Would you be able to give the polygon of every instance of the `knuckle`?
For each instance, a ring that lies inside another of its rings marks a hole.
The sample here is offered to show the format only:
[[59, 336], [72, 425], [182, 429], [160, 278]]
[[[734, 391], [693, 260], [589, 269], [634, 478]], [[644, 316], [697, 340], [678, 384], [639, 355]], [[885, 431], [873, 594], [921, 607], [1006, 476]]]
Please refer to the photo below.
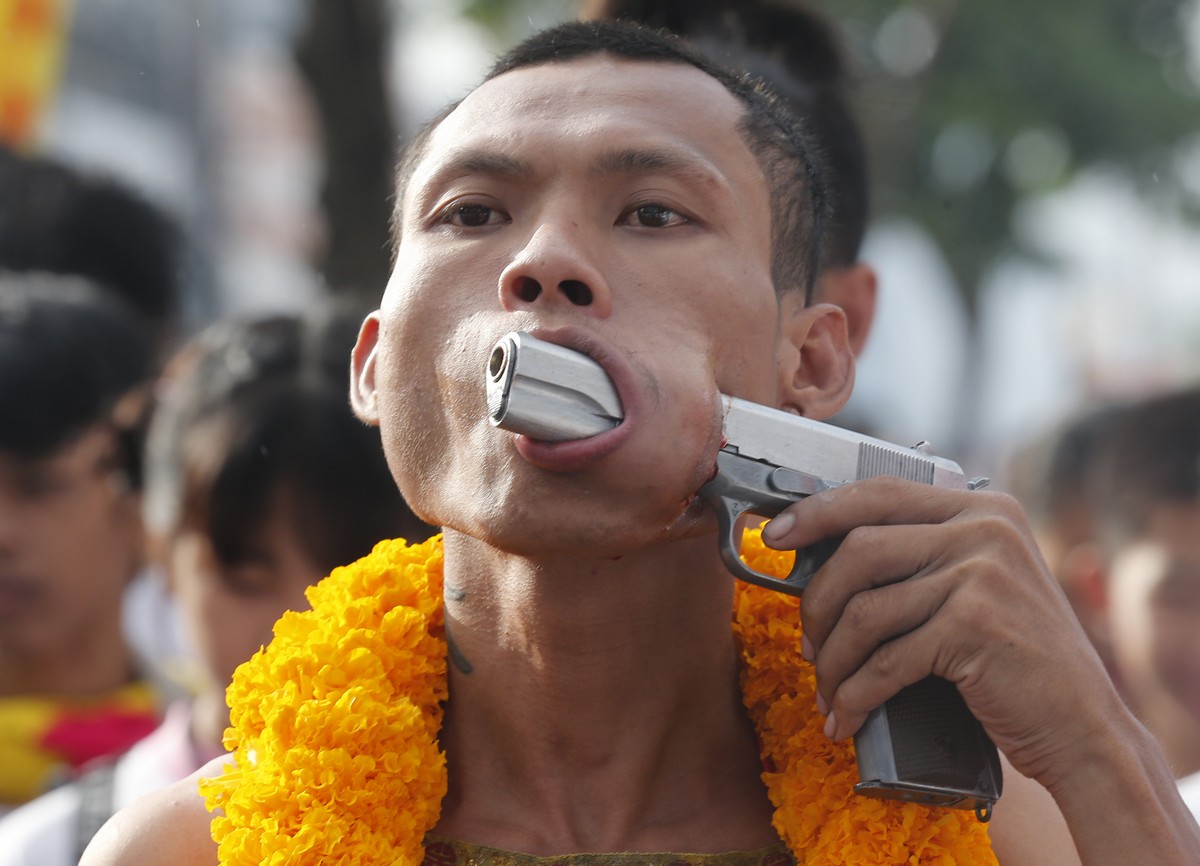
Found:
[[876, 526], [859, 526], [850, 530], [845, 536], [839, 545], [839, 549], [845, 551], [845, 555], [857, 557], [871, 550], [876, 546], [879, 533]]
[[818, 588], [810, 584], [809, 588], [805, 590], [801, 606], [801, 616], [803, 632], [815, 643], [819, 644], [828, 631], [826, 624], [829, 619], [828, 606], [825, 602], [823, 595]]
[[996, 618], [996, 594], [994, 588], [997, 584], [993, 577], [996, 570], [990, 562], [977, 566], [969, 564], [962, 567], [969, 576], [964, 582], [964, 589], [952, 598], [953, 612], [957, 622], [962, 629], [974, 634], [982, 634], [989, 629]]
[[994, 512], [989, 512], [977, 518], [972, 532], [980, 538], [985, 538], [994, 544], [998, 544], [1004, 547], [1010, 547], [1023, 541], [1023, 535], [1017, 523], [1007, 514]]
[[860, 592], [851, 597], [846, 604], [842, 616], [843, 623], [857, 634], [869, 630], [877, 618], [878, 605], [872, 593], [866, 592]]
[[1019, 522], [1023, 517], [1024, 511], [1019, 501], [1009, 493], [998, 491], [979, 491], [971, 494], [972, 497], [977, 497], [976, 501], [986, 506], [989, 513], [1014, 523]]
[[996, 507], [1012, 517], [1023, 513], [1023, 509], [1016, 497], [1007, 492], [999, 491], [988, 491], [988, 497], [992, 502], [996, 503]]
[[887, 642], [877, 647], [869, 662], [870, 669], [874, 676], [884, 680], [892, 680], [902, 671], [905, 659], [904, 653], [898, 648], [896, 642]]

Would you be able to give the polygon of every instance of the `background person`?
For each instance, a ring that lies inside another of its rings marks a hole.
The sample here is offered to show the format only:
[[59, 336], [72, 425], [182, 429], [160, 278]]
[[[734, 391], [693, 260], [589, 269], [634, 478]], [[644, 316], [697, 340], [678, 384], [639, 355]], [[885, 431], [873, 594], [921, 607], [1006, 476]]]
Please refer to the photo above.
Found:
[[284, 611], [307, 608], [304, 591], [338, 565], [364, 556], [380, 540], [398, 536], [421, 542], [433, 530], [414, 517], [397, 492], [380, 448], [378, 432], [355, 419], [346, 400], [346, 363], [361, 317], [355, 309], [316, 310], [305, 318], [284, 316], [216, 323], [182, 348], [153, 415], [147, 452], [145, 510], [154, 554], [182, 613], [197, 659], [191, 698], [172, 704], [161, 727], [114, 763], [94, 770], [75, 783], [43, 796], [0, 821], [0, 865], [65, 866], [76, 863], [92, 834], [112, 813], [142, 795], [184, 777], [223, 752], [221, 739], [229, 720], [224, 693], [235, 668], [270, 640], [272, 627]]
[[1056, 576], [1081, 624], [1112, 677], [1119, 683], [1120, 672], [1113, 660], [1113, 649], [1105, 614], [1107, 589], [1100, 517], [1106, 506], [1096, 496], [1095, 477], [1107, 434], [1120, 408], [1119, 404], [1103, 403], [1083, 409], [1024, 445], [1007, 461], [1005, 487], [1021, 502], [1029, 515], [1042, 553], [1052, 573]]
[[1089, 491], [1096, 522], [1102, 591], [1084, 597], [1085, 601], [1099, 604], [1090, 612], [1104, 624], [1119, 685], [1129, 704], [1161, 744], [1177, 777], [1200, 773], [1200, 386], [1192, 386], [1148, 397], [1118, 408], [1111, 418], [1096, 461]]
[[[155, 374], [183, 336], [186, 310], [184, 238], [174, 218], [123, 182], [65, 163], [53, 157], [12, 151], [0, 145], [0, 270], [22, 273], [45, 273], [82, 278], [120, 298], [142, 321], [153, 337]], [[175, 612], [164, 594], [162, 581], [143, 571], [131, 582], [125, 593], [123, 619], [126, 637], [156, 688], [169, 696], [177, 691], [168, 666], [185, 653]]]
[[80, 280], [45, 275], [0, 273], [0, 407], [0, 543], [0, 810], [8, 810], [63, 782], [90, 760], [123, 751], [154, 728], [159, 718], [158, 701], [122, 631], [122, 595], [145, 559], [140, 512], [140, 447], [144, 406], [154, 358], [153, 335], [120, 300]]

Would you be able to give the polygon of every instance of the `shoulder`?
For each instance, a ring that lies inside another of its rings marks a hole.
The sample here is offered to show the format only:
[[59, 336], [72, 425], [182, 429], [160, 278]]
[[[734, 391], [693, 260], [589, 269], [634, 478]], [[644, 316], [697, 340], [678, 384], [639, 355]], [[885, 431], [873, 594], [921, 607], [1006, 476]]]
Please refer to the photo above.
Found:
[[216, 845], [211, 839], [209, 828], [212, 817], [198, 791], [199, 778], [217, 775], [228, 758], [220, 758], [209, 763], [187, 778], [140, 798], [118, 812], [102, 827], [84, 853], [80, 866], [155, 866], [159, 864], [175, 866], [214, 866], [217, 862]]

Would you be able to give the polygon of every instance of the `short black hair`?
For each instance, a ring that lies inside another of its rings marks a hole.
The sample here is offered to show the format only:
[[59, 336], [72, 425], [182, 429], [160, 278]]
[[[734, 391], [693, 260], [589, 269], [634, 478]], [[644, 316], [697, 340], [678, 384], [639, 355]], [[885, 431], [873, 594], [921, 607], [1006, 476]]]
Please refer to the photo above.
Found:
[[84, 277], [119, 295], [155, 328], [164, 344], [169, 340], [179, 310], [181, 232], [170, 215], [118, 180], [72, 167], [48, 157], [18, 153], [0, 146], [0, 268], [12, 271], [36, 271]]
[[628, 20], [674, 32], [690, 40], [712, 58], [730, 68], [741, 69], [770, 83], [781, 100], [801, 119], [823, 153], [830, 201], [830, 215], [824, 240], [824, 267], [843, 267], [857, 263], [869, 218], [870, 199], [866, 149], [860, 125], [850, 106], [848, 67], [841, 40], [828, 20], [795, 0], [592, 0], [583, 5], [582, 15], [589, 19]]
[[[721, 83], [746, 109], [738, 128], [764, 174], [770, 196], [771, 218], [772, 277], [777, 293], [800, 289], [810, 299], [822, 259], [822, 242], [828, 207], [824, 169], [816, 146], [803, 126], [762, 80], [722, 67], [676, 35], [629, 22], [609, 21], [574, 21], [538, 32], [499, 58], [485, 77], [485, 82], [514, 70], [604, 54], [627, 60], [691, 65]], [[449, 106], [414, 136], [400, 162], [397, 178], [397, 204], [393, 217], [394, 246], [399, 247], [402, 199], [415, 167], [424, 156], [431, 133], [458, 104]]]
[[1145, 532], [1148, 518], [1157, 505], [1200, 505], [1200, 385], [1192, 385], [1121, 405], [1113, 411], [1096, 463], [1092, 491], [1095, 506], [1101, 513], [1101, 529], [1109, 546], [1121, 545]]
[[118, 418], [114, 413], [123, 398], [146, 386], [153, 374], [154, 338], [144, 321], [125, 302], [83, 279], [36, 273], [17, 274], [0, 271], [0, 416], [0, 451], [23, 460], [38, 460], [55, 454], [97, 425], [111, 424], [118, 437], [121, 467], [136, 488], [140, 469], [141, 415]]
[[303, 316], [284, 315], [226, 321], [211, 325], [182, 348], [152, 417], [146, 455], [146, 513], [148, 525], [164, 534], [186, 527], [206, 533], [220, 561], [233, 566], [249, 559], [264, 518], [284, 502], [284, 516], [312, 560], [327, 571], [365, 555], [381, 539], [402, 536], [415, 543], [436, 531], [416, 518], [402, 498], [388, 470], [377, 429], [364, 425], [352, 414], [347, 395], [349, 359], [363, 312], [354, 305], [332, 302]]

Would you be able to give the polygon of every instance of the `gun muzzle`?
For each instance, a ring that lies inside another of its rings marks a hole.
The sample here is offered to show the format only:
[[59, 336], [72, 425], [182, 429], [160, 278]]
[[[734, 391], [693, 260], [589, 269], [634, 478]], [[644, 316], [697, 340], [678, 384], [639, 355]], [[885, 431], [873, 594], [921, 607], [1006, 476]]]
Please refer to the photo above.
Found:
[[602, 367], [587, 355], [519, 332], [511, 332], [498, 342], [490, 355], [487, 374], [487, 400], [489, 417], [494, 426], [538, 440], [556, 442], [590, 437], [617, 426], [623, 418], [623, 410], [615, 389]]

